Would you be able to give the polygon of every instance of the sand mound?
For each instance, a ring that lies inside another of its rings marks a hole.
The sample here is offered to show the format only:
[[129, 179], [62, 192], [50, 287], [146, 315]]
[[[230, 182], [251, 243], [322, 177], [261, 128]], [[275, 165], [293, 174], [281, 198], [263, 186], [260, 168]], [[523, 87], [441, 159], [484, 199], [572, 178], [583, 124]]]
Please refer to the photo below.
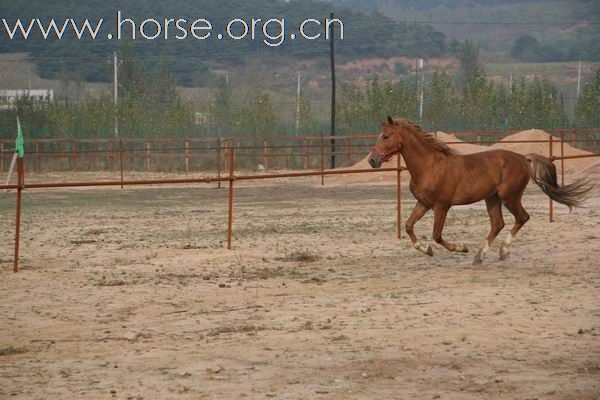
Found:
[[[355, 182], [384, 181], [396, 179], [396, 172], [391, 171], [389, 172], [382, 172], [375, 174], [361, 174], [341, 175], [339, 176], [348, 181]], [[369, 155], [366, 155], [363, 159], [352, 166], [344, 169], [352, 170], [361, 169], [371, 169], [368, 159]], [[397, 168], [397, 156], [395, 156], [390, 160], [382, 164], [381, 168]], [[402, 176], [403, 181], [410, 178], [408, 171], [403, 171]], [[404, 165], [403, 160], [400, 165]]]
[[435, 135], [440, 140], [446, 143], [450, 143], [449, 146], [450, 147], [462, 154], [470, 154], [485, 151], [491, 149], [487, 146], [483, 146], [464, 142], [452, 134], [448, 134], [439, 130]]
[[[454, 135], [439, 131], [435, 134], [438, 139], [446, 143], [450, 143], [449, 146], [462, 154], [469, 154], [496, 149], [500, 149], [509, 150], [521, 154], [537, 153], [545, 156], [549, 156], [549, 144], [548, 142], [550, 135], [542, 130], [532, 129], [519, 132], [501, 139], [501, 142], [490, 146], [467, 143], [462, 141]], [[565, 172], [579, 172], [593, 167], [597, 169], [589, 172], [600, 172], [600, 165], [597, 158], [589, 157], [590, 158], [572, 159], [564, 160]], [[370, 174], [354, 175], [345, 176], [352, 181], [378, 181], [395, 179], [397, 173], [393, 172], [387, 172], [374, 175]], [[563, 154], [566, 156], [583, 155], [588, 155], [593, 153], [571, 146], [568, 142], [563, 144]], [[360, 161], [347, 169], [370, 169], [367, 156]], [[552, 149], [553, 156], [561, 156], [561, 145], [559, 139], [555, 138]], [[396, 156], [389, 161], [383, 164], [381, 168], [395, 168], [397, 164]], [[538, 140], [543, 142], [531, 143], [510, 143], [516, 141], [528, 141], [531, 140]], [[407, 170], [402, 173], [403, 180], [409, 179], [410, 175]], [[559, 172], [561, 169], [561, 162], [556, 160], [555, 164]]]
[[[490, 147], [493, 149], [503, 149], [512, 151], [521, 154], [537, 153], [545, 156], [549, 156], [550, 147], [548, 142], [550, 135], [542, 130], [532, 129], [513, 134], [502, 139], [500, 143], [495, 144]], [[570, 159], [564, 161], [565, 171], [580, 171], [589, 167], [597, 160], [591, 156], [590, 158]], [[572, 146], [564, 142], [563, 151], [564, 156], [589, 155], [593, 153]], [[561, 156], [561, 146], [559, 137], [554, 140], [552, 146], [552, 154], [555, 156]], [[544, 142], [532, 143], [514, 143], [514, 141], [527, 141], [530, 140], [538, 140]], [[561, 162], [556, 160], [555, 164], [560, 171]]]
[[593, 174], [600, 174], [600, 161], [597, 161], [583, 171], [582, 170], [582, 175]]
[[[438, 139], [446, 143], [450, 143], [449, 146], [462, 154], [470, 154], [487, 150], [490, 148], [486, 146], [480, 146], [463, 142], [453, 134], [448, 134], [441, 131], [434, 133]], [[368, 162], [368, 154], [362, 160], [347, 169], [367, 169], [371, 168]], [[396, 156], [389, 161], [382, 164], [382, 168], [395, 168], [397, 164]], [[397, 175], [393, 172], [383, 173], [377, 174], [378, 180], [391, 178]], [[403, 173], [403, 177], [409, 178], [409, 174], [407, 171]], [[360, 180], [364, 180], [361, 176]], [[404, 165], [403, 161], [401, 165]]]

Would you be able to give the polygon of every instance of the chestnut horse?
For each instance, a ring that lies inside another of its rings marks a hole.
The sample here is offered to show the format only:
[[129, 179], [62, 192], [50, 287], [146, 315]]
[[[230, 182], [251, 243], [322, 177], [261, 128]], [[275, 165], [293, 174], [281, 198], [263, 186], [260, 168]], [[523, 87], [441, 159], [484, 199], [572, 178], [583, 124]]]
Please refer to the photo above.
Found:
[[387, 122], [382, 123], [383, 130], [369, 157], [369, 163], [374, 168], [378, 168], [396, 154], [401, 154], [411, 175], [410, 190], [418, 202], [406, 223], [406, 230], [415, 249], [432, 256], [432, 246], [419, 243], [412, 227], [432, 208], [434, 213], [433, 239], [448, 250], [454, 252], [469, 252], [463, 243], [452, 243], [443, 239], [442, 232], [447, 213], [451, 206], [469, 204], [485, 200], [491, 223], [491, 231], [475, 256], [473, 263], [480, 264], [491, 245], [504, 226], [502, 211], [503, 204], [515, 218], [515, 223], [506, 239], [501, 246], [499, 254], [502, 260], [508, 258], [510, 245], [517, 234], [530, 217], [522, 205], [521, 200], [527, 185], [531, 179], [553, 200], [572, 208], [581, 204], [592, 187], [586, 180], [582, 179], [562, 187], [558, 185], [555, 166], [549, 158], [535, 154], [522, 155], [506, 150], [492, 150], [466, 155], [459, 154], [408, 120], [388, 118]]

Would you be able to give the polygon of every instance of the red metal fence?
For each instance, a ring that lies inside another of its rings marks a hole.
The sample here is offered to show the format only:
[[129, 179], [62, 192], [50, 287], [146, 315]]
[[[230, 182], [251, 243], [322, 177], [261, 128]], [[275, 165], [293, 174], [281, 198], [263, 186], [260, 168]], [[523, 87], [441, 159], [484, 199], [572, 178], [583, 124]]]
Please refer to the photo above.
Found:
[[[245, 145], [232, 139], [225, 141], [216, 140], [217, 146], [196, 146], [203, 150], [207, 150], [217, 166], [209, 177], [197, 178], [131, 180], [125, 178], [125, 161], [126, 154], [138, 152], [139, 148], [126, 148], [122, 145], [126, 139], [118, 140], [119, 147], [102, 150], [89, 150], [84, 153], [60, 153], [61, 155], [68, 154], [75, 166], [81, 154], [106, 157], [119, 165], [120, 179], [107, 181], [55, 182], [27, 183], [25, 178], [26, 160], [33, 161], [39, 173], [39, 162], [36, 157], [55, 153], [26, 153], [25, 159], [17, 159], [17, 180], [16, 184], [0, 185], [0, 190], [9, 189], [16, 189], [16, 220], [13, 270], [18, 273], [20, 225], [22, 192], [27, 189], [82, 187], [120, 186], [178, 184], [222, 182], [228, 182], [228, 209], [227, 248], [232, 249], [233, 213], [233, 202], [235, 182], [253, 180], [315, 176], [320, 176], [322, 185], [326, 175], [396, 172], [397, 202], [397, 236], [401, 239], [401, 188], [401, 172], [406, 169], [401, 164], [401, 159], [397, 156], [397, 165], [393, 168], [369, 169], [343, 169], [325, 170], [325, 159], [334, 153], [336, 156], [358, 154], [362, 158], [367, 154], [374, 143], [375, 135], [353, 136], [351, 141], [336, 143], [336, 151], [332, 152], [328, 136], [304, 137], [302, 144], [285, 144], [289, 140], [298, 140], [298, 138], [269, 138], [270, 142], [259, 145]], [[242, 156], [260, 158], [268, 164], [270, 157], [303, 157], [305, 171], [236, 175], [236, 159]], [[560, 137], [551, 136], [546, 140], [528, 140], [505, 142], [506, 143], [548, 143], [550, 157], [561, 162], [561, 181], [564, 186], [564, 160], [600, 156], [598, 153], [586, 155], [566, 156], [564, 150], [564, 143], [592, 143], [598, 140], [578, 137], [571, 138], [563, 131], [559, 131]], [[482, 132], [460, 133], [462, 137], [478, 137], [479, 141], [451, 142], [456, 144], [484, 142]], [[182, 147], [168, 147], [183, 153], [185, 157], [193, 147], [187, 143]], [[560, 143], [560, 156], [553, 155], [553, 145], [556, 141]], [[549, 220], [553, 222], [553, 202], [549, 200]], [[311, 156], [319, 167], [309, 170], [313, 164]], [[349, 137], [336, 137], [336, 140], [348, 140]], [[499, 140], [485, 140], [491, 145]], [[581, 135], [583, 131], [577, 131], [574, 135]], [[589, 131], [589, 134], [595, 134], [599, 131]], [[283, 144], [273, 144], [277, 141], [285, 142]], [[153, 157], [146, 153], [145, 157]]]
[[[352, 165], [361, 159], [376, 136], [370, 134], [346, 136], [306, 136], [206, 138], [183, 137], [153, 138], [89, 139], [40, 139], [26, 140], [27, 170], [39, 173], [45, 171], [78, 171], [119, 170], [185, 172], [219, 170], [226, 169], [222, 158], [224, 149], [235, 147], [238, 151], [238, 165], [247, 170], [266, 169], [305, 169], [320, 168], [321, 155], [336, 157], [336, 166], [345, 167]], [[600, 153], [600, 129], [562, 129], [547, 131], [563, 142], [594, 153]], [[489, 145], [494, 143], [518, 131], [452, 132], [465, 143]], [[14, 142], [0, 139], [0, 174], [5, 172], [12, 156]], [[330, 139], [335, 139], [335, 150], [329, 145]]]

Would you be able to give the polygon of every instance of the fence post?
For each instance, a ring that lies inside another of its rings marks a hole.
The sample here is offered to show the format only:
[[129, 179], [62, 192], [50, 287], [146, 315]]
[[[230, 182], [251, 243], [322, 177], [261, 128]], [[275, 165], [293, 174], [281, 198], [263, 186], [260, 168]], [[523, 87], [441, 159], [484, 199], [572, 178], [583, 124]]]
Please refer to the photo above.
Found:
[[0, 143], [0, 173], [3, 173], [4, 171], [4, 144], [2, 143]]
[[109, 165], [110, 171], [113, 171], [114, 169], [114, 160], [113, 147], [113, 143], [112, 139], [109, 139]]
[[269, 151], [268, 144], [268, 140], [263, 140], [263, 163], [266, 171], [267, 170], [269, 169], [269, 157], [268, 155]]
[[324, 141], [323, 134], [321, 134], [320, 141], [320, 146], [321, 158], [320, 162], [321, 178], [321, 185], [324, 186]]
[[[549, 138], [549, 157], [552, 163], [554, 163], [553, 158], [553, 137], [550, 133]], [[553, 221], [553, 203], [552, 199], [549, 199], [549, 222], [552, 223]]]
[[189, 172], [189, 141], [185, 141], [185, 166], [186, 176]]
[[[217, 178], [221, 179], [221, 139], [217, 137], [217, 158], [216, 162], [217, 170]], [[221, 182], [220, 179], [217, 183], [217, 188], [221, 188]]]
[[309, 169], [310, 165], [309, 153], [310, 149], [308, 139], [304, 139], [305, 150], [304, 169]]
[[145, 168], [147, 172], [149, 172], [151, 168], [151, 148], [150, 143], [146, 142], [146, 157]]
[[402, 239], [402, 213], [401, 192], [401, 158], [400, 154], [397, 154], [397, 233], [398, 239]]
[[38, 175], [40, 172], [40, 165], [39, 142], [36, 141], [35, 144], [35, 171]]
[[347, 156], [348, 166], [351, 166], [352, 164], [352, 154], [353, 141], [351, 137], [348, 137], [346, 140], [347, 147], [346, 148], [346, 152]]
[[234, 180], [235, 156], [233, 148], [229, 148], [228, 154], [229, 156], [229, 178], [228, 209], [228, 221], [227, 244], [227, 249], [232, 250], [232, 234], [233, 212], [233, 200]]
[[72, 145], [71, 152], [73, 162], [72, 165], [72, 171], [76, 172], [77, 170], [77, 142], [74, 140], [72, 140]]
[[565, 131], [561, 130], [560, 135], [561, 142], [560, 144], [561, 164], [561, 186], [564, 186], [565, 169], [564, 164], [564, 132]]
[[[285, 163], [285, 167], [288, 171], [289, 170], [291, 169], [291, 165], [294, 158], [294, 151], [295, 147], [293, 141], [289, 148], [289, 155], [288, 157], [284, 156]], [[283, 149], [278, 150], [283, 152]]]
[[223, 143], [223, 148], [225, 151], [223, 163], [223, 172], [225, 172], [230, 173], [228, 172], [229, 166], [229, 151], [231, 150], [229, 142], [229, 139], [225, 139]]
[[119, 143], [120, 163], [120, 169], [121, 185], [121, 189], [125, 188], [124, 187], [123, 183], [124, 177], [124, 173], [123, 168], [124, 170], [123, 161], [123, 148], [122, 139], [119, 139]]
[[71, 172], [72, 170], [72, 155], [71, 157], [72, 148], [71, 144], [69, 140], [65, 140], [64, 143], [65, 147], [64, 152], [63, 154], [60, 154], [60, 158], [64, 158], [67, 160], [68, 164], [68, 168]]
[[17, 160], [17, 187], [16, 211], [15, 234], [15, 245], [14, 249], [13, 272], [17, 273], [19, 269], [19, 257], [20, 235], [21, 206], [22, 198], [22, 192], [24, 184], [24, 167], [23, 158], [19, 157]]

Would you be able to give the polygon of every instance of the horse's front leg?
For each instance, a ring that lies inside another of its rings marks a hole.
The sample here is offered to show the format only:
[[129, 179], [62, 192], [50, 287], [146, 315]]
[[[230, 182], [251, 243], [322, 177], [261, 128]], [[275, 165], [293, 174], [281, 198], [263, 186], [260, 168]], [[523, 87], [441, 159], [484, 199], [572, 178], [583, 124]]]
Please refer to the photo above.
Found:
[[443, 206], [435, 206], [434, 209], [434, 219], [433, 238], [435, 242], [441, 245], [451, 252], [468, 252], [467, 246], [462, 243], [453, 244], [447, 241], [442, 238], [442, 233], [445, 221], [449, 207]]
[[406, 231], [410, 238], [414, 248], [430, 256], [433, 256], [433, 251], [430, 245], [426, 245], [419, 243], [413, 229], [415, 224], [431, 209], [427, 207], [418, 200], [410, 216], [406, 222]]

